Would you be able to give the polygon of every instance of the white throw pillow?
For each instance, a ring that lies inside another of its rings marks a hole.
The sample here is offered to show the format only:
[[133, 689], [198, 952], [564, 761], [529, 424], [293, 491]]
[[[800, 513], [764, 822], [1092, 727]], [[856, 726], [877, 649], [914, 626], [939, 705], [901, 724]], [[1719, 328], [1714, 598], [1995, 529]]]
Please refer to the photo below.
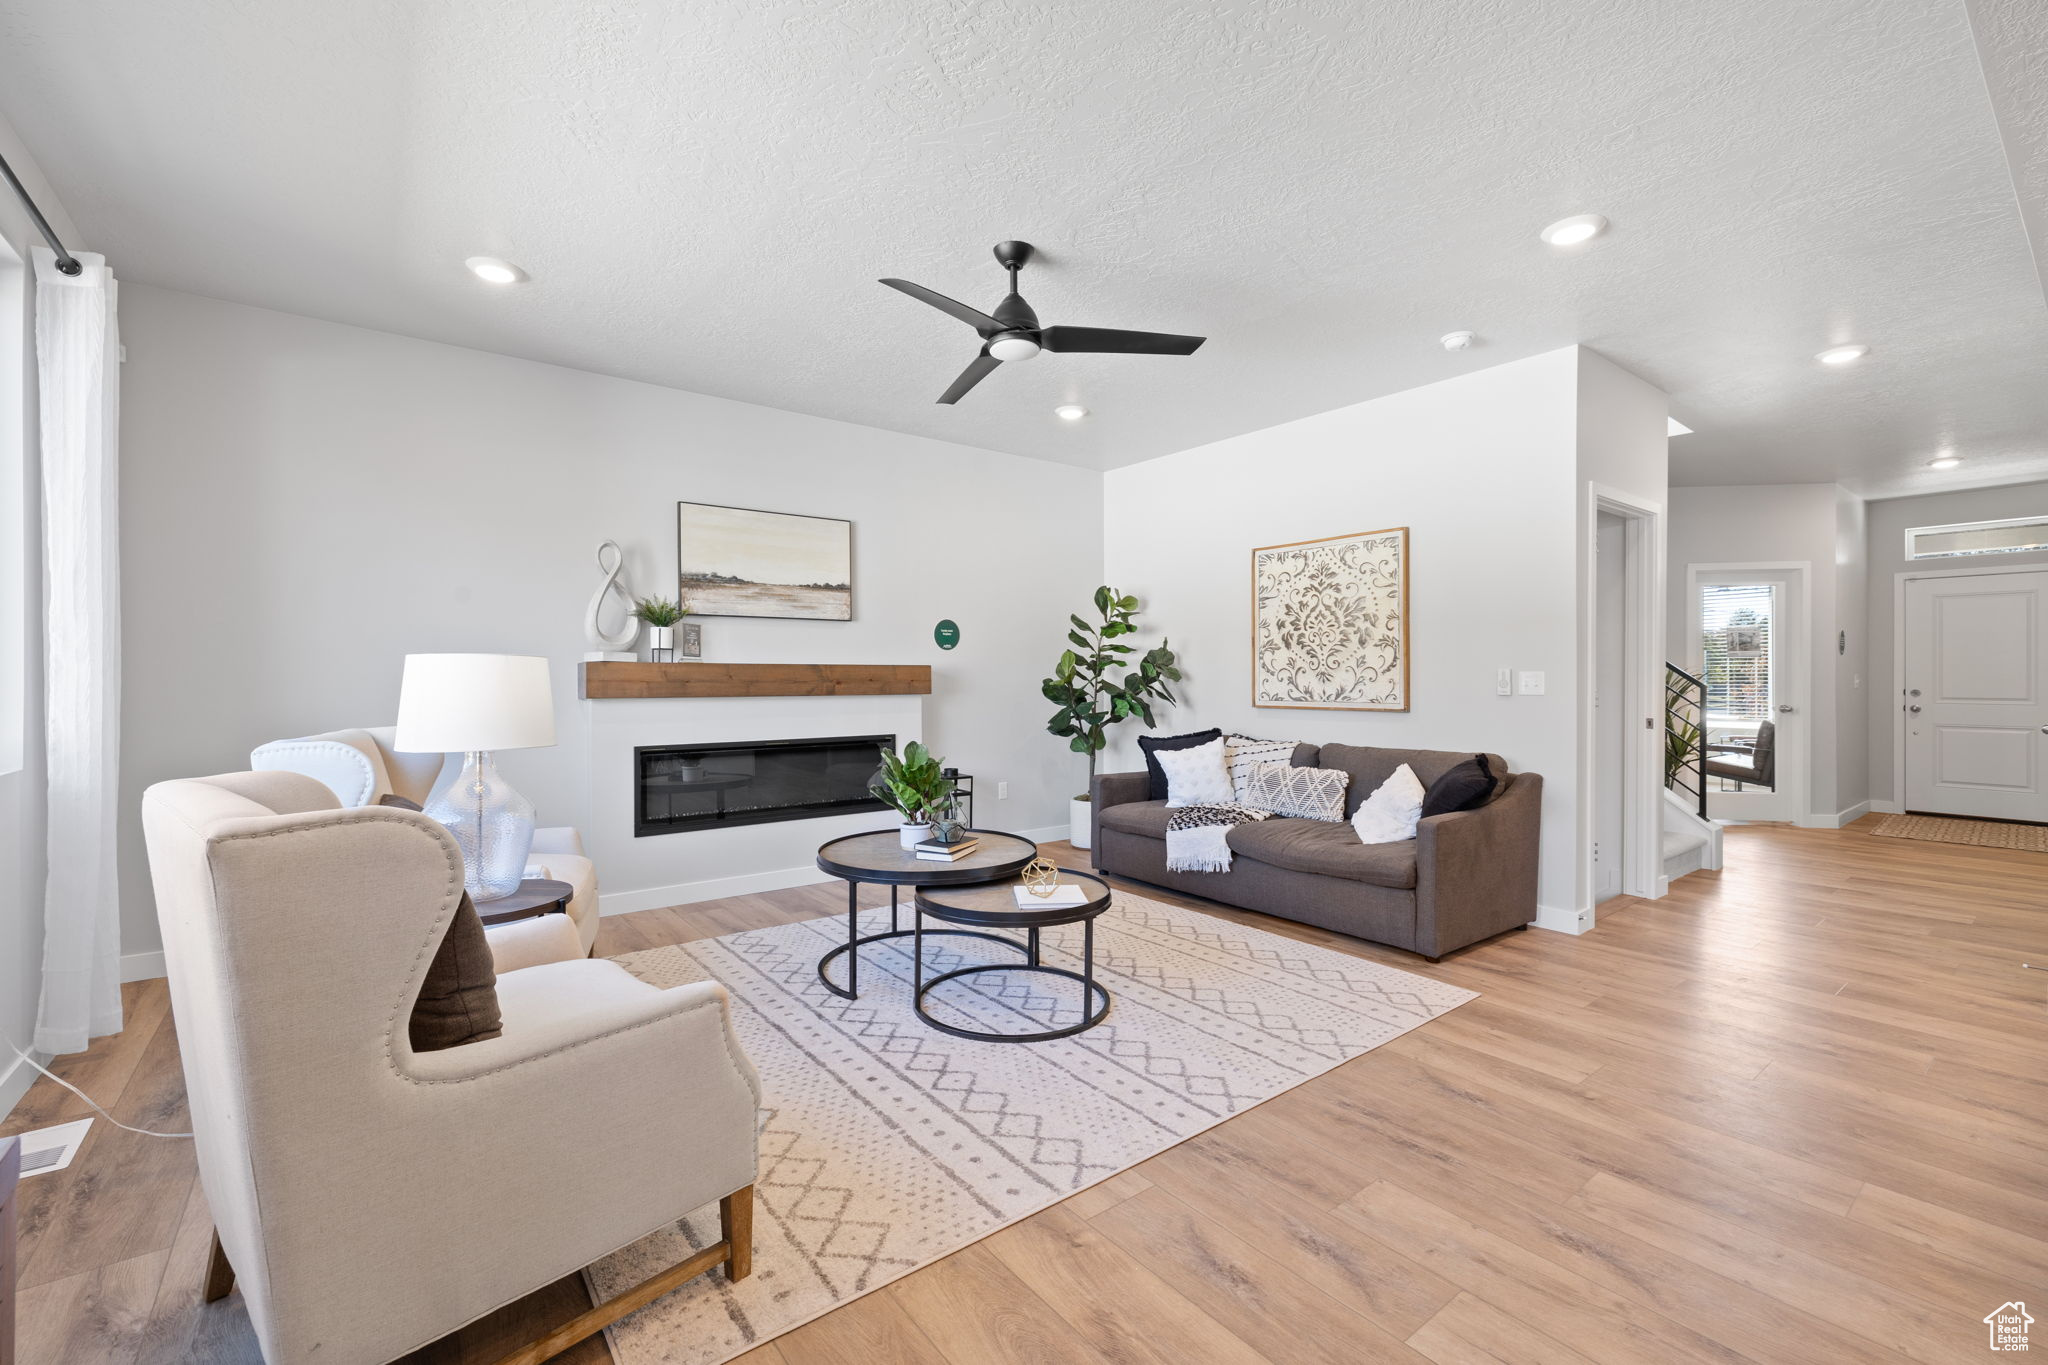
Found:
[[1206, 744], [1179, 750], [1155, 750], [1154, 754], [1167, 778], [1168, 788], [1167, 807], [1230, 804], [1234, 798], [1225, 759], [1226, 743], [1221, 737]]
[[1426, 789], [1408, 765], [1403, 764], [1371, 794], [1352, 817], [1351, 824], [1363, 843], [1373, 844], [1400, 842], [1415, 838]]
[[1240, 798], [1242, 804], [1283, 816], [1341, 824], [1349, 775], [1344, 770], [1294, 767], [1284, 763], [1265, 763], [1255, 767]]
[[1238, 804], [1249, 804], [1246, 799], [1253, 770], [1259, 764], [1289, 764], [1296, 746], [1295, 741], [1265, 741], [1238, 735], [1226, 735], [1226, 761], [1234, 794], [1233, 800]]

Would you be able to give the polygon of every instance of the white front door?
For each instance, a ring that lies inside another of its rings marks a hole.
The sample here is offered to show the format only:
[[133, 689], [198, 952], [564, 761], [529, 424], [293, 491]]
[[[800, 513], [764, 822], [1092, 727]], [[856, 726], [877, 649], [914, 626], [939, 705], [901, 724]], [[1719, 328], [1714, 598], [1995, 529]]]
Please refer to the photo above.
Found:
[[[1693, 572], [1697, 675], [1706, 682], [1706, 759], [1738, 774], [1746, 764], [1765, 769], [1752, 781], [1726, 771], [1706, 775], [1708, 817], [1719, 820], [1791, 822], [1802, 810], [1807, 739], [1799, 703], [1802, 692], [1804, 624], [1800, 617], [1801, 569], [1713, 569]], [[1766, 767], [1752, 759], [1760, 742], [1769, 744], [1773, 756]]]
[[1909, 579], [1906, 586], [1904, 677], [1906, 808], [1915, 811], [2048, 823], [2048, 571]]

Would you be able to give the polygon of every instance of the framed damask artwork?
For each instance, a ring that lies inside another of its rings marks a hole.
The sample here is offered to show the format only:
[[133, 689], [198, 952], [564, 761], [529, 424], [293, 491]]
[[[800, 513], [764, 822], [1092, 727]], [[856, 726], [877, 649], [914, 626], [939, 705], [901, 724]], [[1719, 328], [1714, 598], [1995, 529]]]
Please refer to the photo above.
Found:
[[1395, 528], [1254, 549], [1252, 553], [1253, 625], [1253, 703], [1257, 707], [1405, 711], [1409, 709], [1408, 527]]

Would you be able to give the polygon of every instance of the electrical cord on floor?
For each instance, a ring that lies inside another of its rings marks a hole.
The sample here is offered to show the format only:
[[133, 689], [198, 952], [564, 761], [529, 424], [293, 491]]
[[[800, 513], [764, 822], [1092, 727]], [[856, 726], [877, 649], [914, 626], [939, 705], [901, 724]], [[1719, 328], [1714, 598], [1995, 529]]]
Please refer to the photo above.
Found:
[[0, 1039], [23, 1061], [35, 1070], [80, 1098], [97, 1113], [118, 1128], [141, 1135], [163, 1138], [189, 1139], [194, 1136], [191, 1132], [169, 1133], [134, 1127], [121, 1122], [82, 1090], [47, 1069], [5, 1035], [0, 1035]]

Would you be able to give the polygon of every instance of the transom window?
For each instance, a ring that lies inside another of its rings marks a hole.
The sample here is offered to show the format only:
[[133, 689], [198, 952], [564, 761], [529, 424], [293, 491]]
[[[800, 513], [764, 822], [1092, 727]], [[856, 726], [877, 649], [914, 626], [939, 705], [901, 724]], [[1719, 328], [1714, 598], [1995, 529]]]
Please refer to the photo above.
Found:
[[1910, 528], [1905, 533], [1905, 556], [1911, 560], [2048, 550], [2048, 516], [2032, 517]]

